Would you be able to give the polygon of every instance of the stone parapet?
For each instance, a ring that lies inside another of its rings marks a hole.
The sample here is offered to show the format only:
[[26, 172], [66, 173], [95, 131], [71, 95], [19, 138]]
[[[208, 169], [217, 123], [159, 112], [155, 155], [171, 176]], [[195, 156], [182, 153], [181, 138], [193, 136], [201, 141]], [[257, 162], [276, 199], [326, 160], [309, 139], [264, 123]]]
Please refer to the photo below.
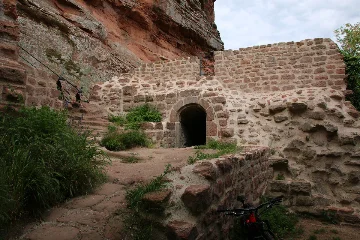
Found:
[[215, 74], [218, 80], [224, 84], [224, 87], [235, 90], [241, 90], [245, 92], [260, 92], [283, 91], [302, 88], [317, 87], [327, 87], [335, 89], [344, 90], [346, 85], [344, 81], [345, 75], [345, 65], [341, 54], [336, 44], [330, 39], [315, 38], [317, 39], [309, 39], [298, 42], [278, 43], [238, 49], [240, 50], [230, 50], [219, 52], [215, 52]]

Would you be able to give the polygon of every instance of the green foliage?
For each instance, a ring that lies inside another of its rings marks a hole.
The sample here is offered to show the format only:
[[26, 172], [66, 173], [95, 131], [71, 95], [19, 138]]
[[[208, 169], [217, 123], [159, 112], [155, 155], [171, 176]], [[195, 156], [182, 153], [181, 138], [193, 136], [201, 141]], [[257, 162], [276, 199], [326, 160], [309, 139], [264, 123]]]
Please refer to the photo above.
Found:
[[154, 107], [149, 104], [146, 103], [146, 104], [136, 107], [130, 110], [125, 117], [123, 116], [109, 116], [109, 121], [115, 123], [120, 126], [124, 126], [126, 128], [124, 129], [129, 129], [136, 130], [140, 128], [142, 122], [160, 122], [162, 118], [162, 116], [160, 112]]
[[345, 52], [343, 52], [345, 64], [346, 64], [346, 74], [348, 75], [347, 80], [347, 89], [353, 91], [352, 95], [347, 96], [347, 100], [351, 101], [351, 102], [354, 106], [356, 109], [360, 110], [360, 55], [352, 55]]
[[302, 231], [302, 229], [297, 228], [296, 225], [297, 224], [299, 220], [296, 214], [292, 213], [289, 212], [285, 206], [281, 205], [272, 208], [262, 214], [262, 219], [264, 220], [268, 220], [270, 224], [272, 230], [277, 237], [281, 239], [285, 237], [286, 236], [298, 236]]
[[149, 145], [149, 141], [145, 133], [141, 131], [137, 130], [129, 130], [131, 131], [126, 131], [121, 133], [115, 132], [117, 131], [107, 133], [101, 141], [100, 145], [111, 151], [119, 151], [129, 149], [134, 147], [141, 146], [145, 147]]
[[116, 126], [112, 125], [108, 125], [108, 132], [116, 132], [117, 129]]
[[336, 234], [340, 233], [337, 231], [339, 230], [334, 229], [331, 229], [330, 232]]
[[126, 194], [127, 206], [131, 212], [126, 215], [124, 223], [125, 223], [126, 229], [128, 229], [133, 237], [133, 239], [142, 240], [147, 240], [152, 239], [154, 224], [155, 224], [148, 215], [148, 211], [142, 200], [145, 194], [163, 189], [168, 184], [165, 180], [165, 176], [169, 173], [171, 166], [170, 164], [165, 167], [164, 172], [159, 176], [156, 177], [147, 184], [141, 184], [137, 186], [133, 189], [127, 191]]
[[276, 178], [276, 180], [285, 180], [285, 178], [284, 174], [280, 173], [279, 173]]
[[126, 116], [126, 120], [129, 122], [160, 122], [162, 118], [162, 116], [160, 112], [154, 107], [149, 104], [145, 104], [140, 106], [139, 106], [132, 109], [130, 111]]
[[80, 134], [67, 125], [67, 116], [65, 112], [54, 111], [47, 107], [39, 108], [24, 108], [16, 113], [0, 113], [0, 226], [4, 226], [12, 220], [25, 214], [38, 214], [43, 210], [68, 198], [91, 191], [95, 186], [105, 180], [103, 167], [107, 162], [107, 158], [97, 147], [87, 140], [88, 134]]
[[[237, 146], [236, 143], [230, 143], [222, 142], [214, 140], [210, 140], [206, 145], [198, 146], [195, 147], [195, 149], [199, 149], [195, 152], [195, 156], [190, 156], [188, 160], [188, 164], [193, 164], [198, 161], [208, 159], [217, 158], [223, 155], [228, 154], [234, 153], [240, 150]], [[208, 149], [217, 150], [217, 152], [215, 153], [205, 153], [200, 150], [203, 149]]]
[[351, 101], [356, 109], [360, 110], [360, 23], [352, 24], [354, 25], [348, 23], [336, 30], [335, 31], [336, 36], [342, 50], [341, 51], [343, 55], [346, 66], [346, 74], [348, 75], [347, 80], [347, 89], [353, 91], [353, 95], [347, 96], [347, 100]]
[[160, 175], [154, 178], [150, 183], [146, 184], [142, 184], [138, 185], [135, 189], [129, 190], [126, 193], [126, 197], [128, 208], [135, 211], [138, 211], [142, 209], [142, 201], [141, 201], [143, 197], [146, 193], [152, 192], [160, 190], [166, 186], [166, 182], [164, 180], [165, 176], [169, 173], [171, 165], [167, 165], [165, 168], [164, 172]]
[[118, 116], [110, 115], [108, 119], [111, 122], [116, 124], [120, 126], [124, 126], [126, 122], [126, 118], [123, 116]]
[[348, 23], [335, 30], [336, 37], [338, 42], [339, 42], [341, 47], [343, 51], [351, 55], [355, 56], [359, 56], [360, 54], [360, 22], [353, 24]]

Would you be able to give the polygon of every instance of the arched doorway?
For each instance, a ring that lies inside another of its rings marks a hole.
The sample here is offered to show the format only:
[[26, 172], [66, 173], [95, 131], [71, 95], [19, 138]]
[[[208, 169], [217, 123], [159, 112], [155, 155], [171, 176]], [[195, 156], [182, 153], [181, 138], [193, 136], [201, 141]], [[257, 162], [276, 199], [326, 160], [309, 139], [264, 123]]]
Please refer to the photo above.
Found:
[[180, 132], [181, 137], [180, 140], [180, 146], [191, 147], [191, 146], [206, 145], [206, 112], [202, 106], [198, 104], [188, 104], [183, 107], [179, 110]]

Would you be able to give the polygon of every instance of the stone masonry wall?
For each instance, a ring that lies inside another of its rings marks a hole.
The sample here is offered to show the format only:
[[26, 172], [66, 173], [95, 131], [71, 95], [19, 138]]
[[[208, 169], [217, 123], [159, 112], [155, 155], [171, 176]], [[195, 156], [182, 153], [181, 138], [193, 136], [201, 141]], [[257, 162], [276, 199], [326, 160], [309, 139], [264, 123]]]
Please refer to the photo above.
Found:
[[[191, 240], [195, 239], [199, 240], [212, 239], [228, 239], [230, 227], [233, 226], [233, 218], [224, 216], [215, 212], [219, 208], [229, 208], [240, 207], [235, 198], [240, 195], [245, 195], [250, 202], [256, 202], [263, 193], [268, 183], [268, 179], [272, 177], [272, 170], [269, 166], [270, 149], [262, 147], [244, 149], [243, 153], [236, 155], [230, 155], [215, 159], [197, 162], [196, 164], [186, 166], [177, 171], [173, 172], [168, 175], [169, 181], [169, 188], [160, 192], [149, 193], [144, 196], [144, 201], [149, 203], [149, 205], [157, 209], [163, 209], [165, 218], [162, 219], [161, 225], [165, 226], [167, 239], [187, 239]], [[164, 239], [159, 236], [158, 239]]]
[[294, 42], [271, 44], [240, 49], [235, 51], [229, 50], [221, 52], [215, 52], [215, 75], [224, 85], [224, 87], [235, 90], [241, 90], [245, 92], [258, 92], [283, 91], [302, 88], [317, 87], [329, 87], [335, 89], [345, 89], [344, 81], [345, 65], [337, 46], [334, 42], [329, 39], [318, 38], [311, 40], [305, 40], [298, 42]]

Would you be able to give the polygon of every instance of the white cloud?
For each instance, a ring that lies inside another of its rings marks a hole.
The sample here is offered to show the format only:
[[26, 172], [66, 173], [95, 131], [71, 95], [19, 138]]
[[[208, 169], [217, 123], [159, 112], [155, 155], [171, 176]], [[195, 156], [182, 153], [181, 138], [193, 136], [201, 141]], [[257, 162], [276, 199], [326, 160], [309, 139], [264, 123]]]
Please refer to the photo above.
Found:
[[335, 39], [333, 31], [346, 23], [353, 23], [360, 22], [360, 15], [358, 11], [359, 0], [255, 0], [216, 0], [215, 7], [216, 22], [226, 49], [234, 49], [262, 44], [293, 41], [298, 41], [309, 38], [314, 38], [319, 37]]

